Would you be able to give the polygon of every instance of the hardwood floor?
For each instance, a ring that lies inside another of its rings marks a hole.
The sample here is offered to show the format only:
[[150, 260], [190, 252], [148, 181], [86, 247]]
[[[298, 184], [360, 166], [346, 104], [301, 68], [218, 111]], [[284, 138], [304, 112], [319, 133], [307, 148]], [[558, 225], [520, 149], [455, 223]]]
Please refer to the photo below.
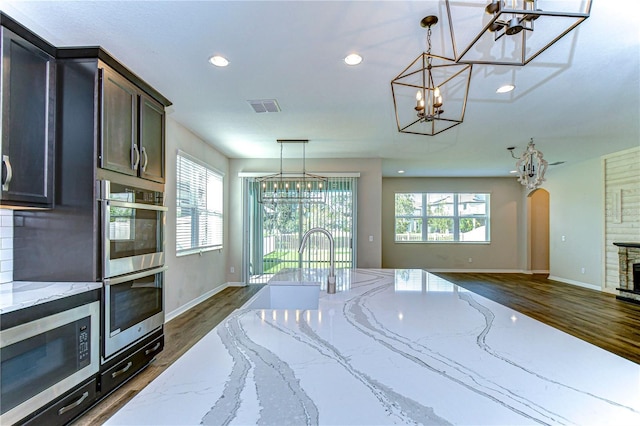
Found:
[[78, 426], [101, 425], [141, 390], [174, 362], [232, 312], [241, 306], [259, 290], [263, 285], [251, 285], [243, 287], [229, 287], [174, 319], [165, 325], [165, 348], [148, 367], [98, 404], [72, 424]]
[[581, 339], [634, 362], [640, 364], [640, 305], [618, 300], [614, 295], [547, 279], [545, 275], [467, 273], [437, 273], [443, 278], [469, 290]]
[[[437, 273], [441, 277], [494, 301], [639, 364], [640, 360], [640, 306], [618, 300], [612, 295], [550, 280], [540, 275], [460, 273]], [[228, 288], [171, 321], [165, 327], [165, 349], [158, 356], [155, 362], [76, 421], [73, 425], [98, 425], [103, 423], [128, 401], [232, 312], [257, 292], [263, 286], [253, 286]]]

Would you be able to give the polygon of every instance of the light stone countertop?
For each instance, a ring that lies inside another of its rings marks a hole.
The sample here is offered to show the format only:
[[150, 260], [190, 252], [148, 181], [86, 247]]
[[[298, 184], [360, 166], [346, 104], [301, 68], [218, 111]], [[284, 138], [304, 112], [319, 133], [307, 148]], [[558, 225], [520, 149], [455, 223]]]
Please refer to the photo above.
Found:
[[[330, 295], [321, 290], [318, 309], [237, 309], [108, 420], [108, 425], [209, 425], [290, 424], [371, 425], [394, 424], [527, 425], [532, 424], [585, 425], [640, 425], [640, 366], [473, 293], [422, 270], [358, 269], [338, 271], [338, 293]], [[274, 281], [325, 281], [321, 271], [286, 271], [274, 277]]]
[[101, 288], [102, 282], [29, 282], [23, 281], [0, 284], [0, 314], [4, 314], [10, 312], [44, 303]]

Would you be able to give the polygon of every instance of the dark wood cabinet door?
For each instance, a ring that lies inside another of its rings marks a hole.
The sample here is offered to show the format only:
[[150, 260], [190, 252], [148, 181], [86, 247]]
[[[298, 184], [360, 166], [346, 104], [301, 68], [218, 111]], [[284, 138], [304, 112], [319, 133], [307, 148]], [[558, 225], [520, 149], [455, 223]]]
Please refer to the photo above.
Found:
[[2, 153], [2, 189], [0, 199], [0, 204], [5, 205], [51, 207], [53, 199], [53, 189], [55, 96], [55, 63], [52, 57], [6, 28], [2, 28]]
[[139, 124], [140, 132], [141, 157], [140, 172], [141, 177], [161, 183], [165, 183], [165, 143], [164, 139], [165, 131], [165, 116], [164, 107], [156, 101], [145, 95], [140, 95], [140, 120]]
[[136, 176], [141, 159], [140, 150], [137, 144], [137, 112], [138, 92], [135, 86], [119, 74], [105, 67], [100, 69], [101, 118], [100, 129], [100, 158], [99, 164], [101, 168], [107, 169]]

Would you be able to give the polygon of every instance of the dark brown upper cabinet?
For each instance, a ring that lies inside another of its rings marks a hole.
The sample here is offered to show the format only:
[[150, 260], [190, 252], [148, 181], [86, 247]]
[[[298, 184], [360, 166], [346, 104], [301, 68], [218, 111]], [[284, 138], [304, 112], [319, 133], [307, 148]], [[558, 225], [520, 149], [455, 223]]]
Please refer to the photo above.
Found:
[[165, 182], [165, 152], [164, 148], [165, 118], [164, 105], [156, 101], [122, 75], [103, 64], [99, 69], [100, 101], [100, 136], [99, 167], [161, 183]]
[[0, 15], [1, 25], [0, 49], [2, 53], [2, 66], [1, 149], [1, 177], [0, 208], [49, 208], [53, 206], [54, 172], [55, 123], [55, 58], [45, 50], [56, 52], [54, 48], [4, 15]]

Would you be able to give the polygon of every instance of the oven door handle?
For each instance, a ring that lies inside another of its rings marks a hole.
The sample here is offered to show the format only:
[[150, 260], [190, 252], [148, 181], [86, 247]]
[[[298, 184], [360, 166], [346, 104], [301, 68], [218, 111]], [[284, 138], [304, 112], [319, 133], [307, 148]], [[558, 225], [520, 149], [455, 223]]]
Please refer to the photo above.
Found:
[[164, 206], [155, 205], [139, 203], [134, 203], [115, 200], [104, 200], [107, 206], [112, 205], [110, 206], [125, 208], [145, 210], [150, 210], [161, 211], [165, 212], [168, 211], [168, 207]]
[[161, 272], [165, 271], [168, 269], [167, 265], [159, 268], [148, 270], [132, 274], [121, 276], [114, 278], [109, 278], [102, 280], [106, 286], [119, 284], [125, 282], [133, 280], [155, 274]]

